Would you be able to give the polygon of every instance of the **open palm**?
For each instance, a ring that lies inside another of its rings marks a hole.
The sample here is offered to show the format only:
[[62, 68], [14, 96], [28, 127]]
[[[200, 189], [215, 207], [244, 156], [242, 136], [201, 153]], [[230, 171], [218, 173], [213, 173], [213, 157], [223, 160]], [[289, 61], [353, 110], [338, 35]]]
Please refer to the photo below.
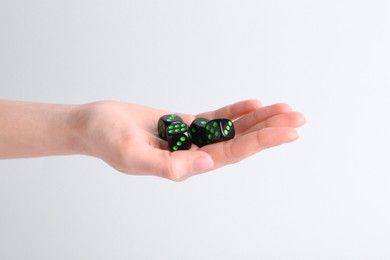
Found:
[[131, 174], [154, 175], [177, 181], [183, 180], [195, 174], [210, 171], [228, 164], [235, 163], [262, 150], [288, 142], [294, 141], [298, 136], [294, 128], [298, 127], [305, 123], [305, 119], [303, 115], [297, 112], [293, 112], [287, 104], [275, 104], [270, 106], [262, 107], [258, 100], [246, 100], [209, 112], [193, 115], [177, 113], [188, 125], [197, 117], [213, 118], [224, 117], [234, 121], [236, 133], [236, 137], [228, 141], [205, 146], [200, 148], [193, 144], [191, 150], [170, 152], [166, 141], [159, 139], [157, 132], [157, 122], [160, 117], [171, 112], [128, 103], [104, 101], [85, 105], [78, 116], [79, 123], [82, 127], [82, 134], [85, 153], [102, 159], [119, 171]]

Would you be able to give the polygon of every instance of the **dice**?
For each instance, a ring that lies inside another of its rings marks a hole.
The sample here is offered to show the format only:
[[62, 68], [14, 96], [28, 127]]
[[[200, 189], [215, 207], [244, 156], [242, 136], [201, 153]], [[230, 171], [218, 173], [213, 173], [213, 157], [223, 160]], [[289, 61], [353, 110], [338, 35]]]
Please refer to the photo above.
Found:
[[208, 144], [208, 141], [206, 133], [206, 124], [211, 120], [204, 118], [196, 118], [191, 124], [189, 130], [190, 135], [193, 143], [200, 147], [204, 146], [204, 145]]
[[201, 147], [205, 145], [215, 143], [232, 139], [235, 135], [235, 131], [234, 126], [232, 121], [226, 118], [219, 118], [210, 120], [203, 118], [198, 118], [193, 121], [190, 127], [190, 131], [192, 138], [193, 143]]
[[192, 144], [193, 143], [200, 147], [211, 144], [232, 139], [235, 135], [235, 130], [233, 122], [226, 118], [219, 118], [211, 120], [204, 118], [198, 118], [193, 121], [189, 127], [183, 122], [182, 118], [174, 114], [170, 114], [160, 117], [158, 123], [158, 134], [161, 139], [166, 140], [171, 151], [186, 150], [190, 149]]
[[166, 131], [167, 133], [167, 128], [173, 123], [178, 122], [182, 123], [183, 122], [182, 118], [174, 114], [169, 114], [167, 115], [161, 116], [158, 122], [158, 133], [161, 139], [162, 138], [163, 140], [167, 140]]
[[187, 124], [179, 122], [175, 122], [168, 126], [166, 134], [167, 139], [169, 147], [171, 151], [183, 150], [187, 150], [191, 148], [192, 143], [188, 133], [188, 128]]
[[235, 130], [232, 121], [228, 119], [224, 118], [219, 118], [217, 119], [211, 120], [207, 123], [205, 127], [206, 129], [206, 135], [208, 140], [210, 144], [222, 141], [226, 141], [231, 139], [234, 138], [235, 134]]
[[188, 131], [188, 125], [183, 122], [182, 118], [174, 114], [169, 114], [161, 116], [158, 122], [157, 127], [159, 137], [164, 140], [168, 142], [169, 149], [172, 151], [183, 150], [189, 150], [192, 144]]

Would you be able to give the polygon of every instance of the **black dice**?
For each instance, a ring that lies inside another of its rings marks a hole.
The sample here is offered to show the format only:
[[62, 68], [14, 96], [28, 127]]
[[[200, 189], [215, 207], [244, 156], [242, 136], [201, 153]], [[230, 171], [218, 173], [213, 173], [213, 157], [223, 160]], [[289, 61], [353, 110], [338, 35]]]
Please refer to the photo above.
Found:
[[232, 121], [226, 118], [219, 118], [211, 120], [204, 118], [198, 118], [193, 121], [189, 127], [183, 122], [182, 118], [174, 114], [161, 116], [158, 122], [158, 134], [163, 140], [167, 140], [170, 151], [186, 150], [190, 149], [193, 142], [200, 147], [211, 144], [232, 139], [235, 135], [235, 129]]
[[208, 144], [208, 140], [206, 134], [206, 124], [211, 120], [204, 118], [196, 118], [191, 124], [189, 129], [190, 131], [189, 132], [193, 143], [200, 147], [204, 146], [204, 145]]
[[181, 123], [183, 122], [182, 118], [174, 114], [169, 114], [161, 117], [160, 118], [158, 122], [158, 133], [161, 139], [162, 138], [163, 140], [167, 140], [167, 135], [166, 137], [167, 129], [172, 123], [180, 122]]
[[178, 122], [174, 122], [176, 123], [173, 123], [167, 127], [166, 135], [169, 147], [171, 151], [183, 150], [187, 150], [191, 148], [192, 143], [188, 133], [188, 126], [184, 123]]
[[190, 131], [192, 138], [193, 143], [201, 147], [205, 145], [215, 143], [232, 139], [235, 135], [235, 131], [234, 126], [232, 121], [226, 118], [219, 118], [211, 120], [208, 120], [204, 118], [200, 118], [195, 120], [194, 120], [190, 127]]

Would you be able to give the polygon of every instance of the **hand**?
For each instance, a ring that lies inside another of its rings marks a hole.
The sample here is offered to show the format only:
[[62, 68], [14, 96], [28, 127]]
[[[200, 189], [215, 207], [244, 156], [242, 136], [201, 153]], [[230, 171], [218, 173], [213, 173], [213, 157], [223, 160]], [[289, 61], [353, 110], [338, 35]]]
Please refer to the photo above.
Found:
[[293, 112], [287, 104], [275, 104], [270, 106], [262, 107], [258, 100], [246, 100], [219, 109], [215, 111], [202, 113], [197, 116], [177, 113], [188, 125], [197, 117], [214, 118], [225, 117], [235, 121], [236, 137], [231, 140], [210, 145], [199, 148], [194, 144], [190, 150], [170, 152], [166, 141], [160, 139], [157, 134], [157, 122], [160, 117], [171, 112], [151, 108], [139, 105], [125, 103], [104, 101], [81, 106], [73, 116], [74, 124], [79, 130], [83, 149], [86, 154], [100, 158], [119, 171], [130, 174], [153, 175], [176, 181], [180, 181], [196, 174], [207, 172], [225, 165], [238, 162], [247, 157], [268, 148], [296, 140], [298, 136], [294, 128], [301, 126], [306, 122], [303, 115], [297, 112]]

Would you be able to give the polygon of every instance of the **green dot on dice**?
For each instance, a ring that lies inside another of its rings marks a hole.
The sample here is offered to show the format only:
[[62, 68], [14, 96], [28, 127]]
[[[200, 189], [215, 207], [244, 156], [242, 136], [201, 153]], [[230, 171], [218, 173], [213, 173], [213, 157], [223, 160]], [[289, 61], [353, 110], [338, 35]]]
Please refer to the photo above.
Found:
[[183, 123], [182, 122], [181, 127], [185, 127], [186, 125], [187, 124]]
[[175, 128], [179, 128], [180, 126], [181, 125], [177, 124], [176, 123]]
[[179, 129], [175, 129], [176, 134], [177, 133], [181, 131]]
[[228, 133], [228, 131], [226, 130], [224, 130], [224, 134], [227, 135]]
[[206, 128], [207, 132], [208, 131], [211, 129], [210, 125], [207, 125]]
[[204, 119], [203, 121], [202, 119], [201, 124], [205, 125], [207, 123]]
[[233, 125], [231, 121], [229, 121], [228, 124], [230, 126], [232, 126]]
[[213, 129], [212, 129], [209, 131], [213, 134], [215, 131], [214, 127]]
[[174, 131], [175, 130], [169, 130], [168, 133], [172, 134]]
[[173, 149], [175, 151], [179, 150], [178, 149], [178, 146], [174, 146]]
[[184, 132], [187, 130], [185, 128], [181, 128], [181, 131]]
[[213, 135], [212, 137], [212, 134], [208, 134], [208, 139], [212, 139]]
[[171, 125], [167, 128], [172, 129], [173, 129], [173, 126]]
[[183, 143], [179, 141], [178, 143], [177, 141], [177, 146], [181, 146], [182, 144]]
[[169, 118], [166, 120], [169, 122], [173, 121]]
[[217, 122], [214, 122], [213, 125], [213, 127], [217, 127], [218, 126]]
[[192, 128], [191, 131], [192, 133], [196, 133], [196, 129], [194, 128]]
[[217, 138], [220, 134], [217, 130], [214, 135], [215, 135]]
[[183, 142], [186, 141], [186, 137], [183, 136], [179, 139]]
[[230, 126], [226, 126], [226, 129], [229, 131], [230, 130]]

